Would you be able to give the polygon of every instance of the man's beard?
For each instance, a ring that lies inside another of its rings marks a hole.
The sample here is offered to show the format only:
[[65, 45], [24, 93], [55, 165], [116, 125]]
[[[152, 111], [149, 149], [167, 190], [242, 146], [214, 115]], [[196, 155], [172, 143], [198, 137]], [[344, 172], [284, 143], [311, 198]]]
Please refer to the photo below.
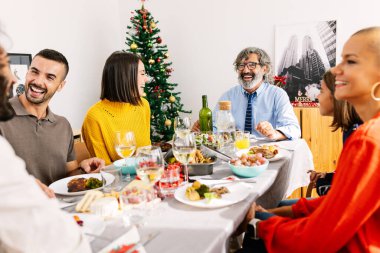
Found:
[[14, 117], [15, 113], [13, 109], [8, 100], [8, 98], [7, 96], [3, 96], [1, 99], [0, 106], [0, 121], [6, 121], [11, 119]]
[[[26, 86], [25, 91], [25, 96], [28, 101], [33, 104], [40, 104], [44, 102], [49, 100], [55, 93], [56, 92], [54, 92], [50, 94], [48, 93], [47, 89], [42, 88], [37, 85], [33, 83], [30, 83]], [[31, 91], [30, 89], [34, 87], [38, 89], [45, 90], [44, 92], [45, 92], [41, 98], [36, 98], [30, 95]]]
[[9, 83], [7, 79], [4, 76], [0, 75], [0, 121], [5, 121], [9, 120], [14, 117], [15, 113], [13, 109], [8, 100], [9, 98], [8, 83]]
[[[257, 86], [263, 79], [264, 74], [259, 72], [259, 73], [256, 74], [252, 73], [244, 73], [240, 74], [238, 80], [239, 80], [239, 84], [243, 86], [243, 88], [247, 89], [251, 89]], [[244, 81], [243, 77], [247, 75], [252, 76], [252, 80], [250, 81]]]

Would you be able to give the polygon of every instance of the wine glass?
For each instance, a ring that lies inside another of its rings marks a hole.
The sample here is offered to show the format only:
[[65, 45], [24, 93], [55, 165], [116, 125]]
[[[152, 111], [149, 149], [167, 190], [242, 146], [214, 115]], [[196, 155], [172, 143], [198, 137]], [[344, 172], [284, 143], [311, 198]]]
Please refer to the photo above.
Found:
[[187, 165], [194, 160], [195, 156], [196, 148], [196, 143], [194, 134], [189, 132], [185, 135], [176, 133], [173, 136], [173, 144], [172, 151], [173, 149], [173, 154], [177, 160], [178, 161], [184, 165], [184, 183], [188, 183], [188, 170]]
[[[125, 167], [127, 164], [127, 158], [131, 157], [134, 153], [136, 149], [136, 142], [134, 133], [131, 131], [116, 131], [115, 134], [114, 146], [116, 151], [119, 156], [125, 159]], [[126, 181], [130, 181], [130, 175], [128, 172], [126, 176]]]
[[136, 172], [140, 179], [145, 182], [151, 184], [153, 187], [155, 183], [159, 181], [164, 170], [164, 159], [160, 147], [152, 146], [144, 146], [146, 147], [141, 147], [137, 149], [136, 160], [137, 158], [137, 165]]
[[186, 135], [191, 132], [191, 121], [190, 117], [182, 116], [176, 116], [174, 120], [174, 129], [175, 133], [184, 137]]

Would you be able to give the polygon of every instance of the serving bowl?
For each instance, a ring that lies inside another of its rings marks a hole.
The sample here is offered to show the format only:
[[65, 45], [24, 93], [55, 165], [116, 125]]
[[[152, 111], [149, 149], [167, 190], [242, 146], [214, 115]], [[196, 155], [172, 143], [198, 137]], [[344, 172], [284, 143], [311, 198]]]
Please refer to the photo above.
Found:
[[136, 170], [137, 162], [135, 157], [129, 157], [131, 158], [121, 159], [113, 162], [114, 166], [119, 167], [120, 167], [123, 175], [127, 175], [128, 174], [132, 175], [136, 174]]
[[[188, 169], [189, 176], [194, 176], [211, 175], [213, 172], [213, 167], [217, 160], [217, 157], [214, 156], [210, 154], [205, 150], [201, 149], [202, 153], [206, 156], [211, 158], [213, 162], [209, 163], [192, 163], [187, 165]], [[169, 161], [174, 156], [171, 148], [165, 155], [164, 158], [167, 163], [170, 164]]]
[[266, 170], [269, 164], [269, 162], [267, 159], [264, 164], [260, 165], [250, 166], [237, 166], [230, 163], [229, 162], [229, 166], [234, 174], [241, 177], [255, 177], [259, 175], [264, 171]]

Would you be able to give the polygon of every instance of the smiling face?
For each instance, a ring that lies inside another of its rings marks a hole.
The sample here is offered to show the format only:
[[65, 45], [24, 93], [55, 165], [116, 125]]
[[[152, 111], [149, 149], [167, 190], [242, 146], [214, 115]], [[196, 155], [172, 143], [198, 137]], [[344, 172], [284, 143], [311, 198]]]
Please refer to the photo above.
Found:
[[322, 116], [333, 116], [334, 108], [334, 99], [331, 92], [328, 88], [325, 82], [325, 81], [322, 80], [321, 83], [321, 88], [320, 93], [317, 97], [319, 101], [320, 105], [319, 109]]
[[335, 67], [331, 69], [336, 78], [335, 87], [335, 97], [339, 100], [345, 100], [354, 105], [358, 105], [365, 104], [372, 100], [370, 95], [372, 87], [374, 84], [380, 81], [380, 74], [379, 53], [373, 46], [374, 42], [380, 43], [380, 31], [373, 33], [362, 33], [352, 36], [346, 43], [343, 49], [342, 56], [342, 61]]
[[[266, 66], [262, 66], [259, 64], [259, 59], [257, 54], [253, 53], [251, 53], [248, 57], [241, 62], [240, 63], [241, 65], [245, 65], [243, 69], [239, 70], [240, 69], [237, 70], [239, 75], [239, 82], [243, 87], [245, 89], [248, 91], [257, 89], [263, 80], [264, 74], [265, 74]], [[255, 64], [256, 62], [256, 66], [252, 69], [246, 64], [251, 63]]]
[[138, 64], [138, 68], [137, 83], [138, 87], [139, 95], [142, 96], [145, 94], [144, 91], [145, 83], [147, 82], [148, 78], [146, 75], [145, 69], [144, 65], [141, 60], [140, 60]]
[[65, 83], [64, 78], [66, 74], [66, 70], [64, 64], [51, 60], [46, 59], [40, 56], [36, 56], [33, 60], [29, 69], [26, 76], [25, 91], [25, 95], [28, 101], [33, 104], [41, 104], [47, 102], [52, 98], [56, 91], [58, 91], [62, 89]]

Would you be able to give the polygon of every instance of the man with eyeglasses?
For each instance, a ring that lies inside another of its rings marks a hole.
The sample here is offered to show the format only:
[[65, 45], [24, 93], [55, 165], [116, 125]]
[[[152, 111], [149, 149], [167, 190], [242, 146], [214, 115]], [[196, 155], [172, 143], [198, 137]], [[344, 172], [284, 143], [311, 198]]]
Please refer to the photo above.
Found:
[[[235, 86], [226, 92], [220, 97], [219, 101], [227, 100], [231, 101], [232, 106], [231, 110], [236, 122], [236, 129], [248, 131], [258, 137], [262, 135], [273, 140], [295, 139], [299, 138], [301, 133], [299, 124], [289, 100], [287, 93], [282, 89], [269, 83], [273, 78], [271, 62], [269, 56], [264, 50], [254, 47], [250, 47], [242, 50], [238, 55], [235, 61], [234, 65], [238, 75], [239, 85]], [[212, 114], [216, 115], [217, 107]]]

